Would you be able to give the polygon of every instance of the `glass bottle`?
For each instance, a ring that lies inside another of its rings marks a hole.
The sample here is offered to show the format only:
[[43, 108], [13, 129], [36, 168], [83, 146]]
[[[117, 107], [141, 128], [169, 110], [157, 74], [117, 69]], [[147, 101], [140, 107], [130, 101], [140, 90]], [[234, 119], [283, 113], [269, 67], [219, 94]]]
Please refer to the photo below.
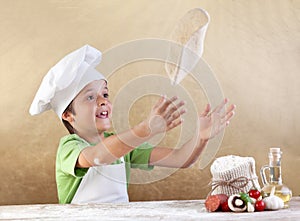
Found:
[[[260, 173], [262, 180], [263, 185], [264, 185], [262, 189], [262, 195], [265, 196], [269, 196], [273, 187], [275, 186], [275, 195], [281, 198], [284, 202], [285, 208], [289, 207], [288, 206], [288, 203], [290, 200], [292, 196], [292, 192], [287, 186], [282, 183], [281, 168], [281, 157], [282, 153], [279, 148], [270, 148], [269, 155], [269, 165], [266, 165], [261, 168]], [[269, 181], [267, 181], [265, 170], [269, 170]]]

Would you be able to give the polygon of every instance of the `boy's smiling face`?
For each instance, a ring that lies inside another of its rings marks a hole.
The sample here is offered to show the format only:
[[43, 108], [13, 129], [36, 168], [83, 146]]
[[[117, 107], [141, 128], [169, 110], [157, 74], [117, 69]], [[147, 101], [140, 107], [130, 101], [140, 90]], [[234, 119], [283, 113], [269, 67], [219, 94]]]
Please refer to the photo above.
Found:
[[108, 98], [109, 95], [108, 92], [107, 84], [105, 80], [97, 80], [90, 83], [82, 89], [73, 101], [73, 107], [75, 114], [70, 114], [72, 115], [71, 122], [69, 121], [75, 130], [77, 134], [85, 139], [90, 142], [95, 141], [104, 131], [108, 130], [111, 126], [110, 118], [112, 110], [112, 106]]

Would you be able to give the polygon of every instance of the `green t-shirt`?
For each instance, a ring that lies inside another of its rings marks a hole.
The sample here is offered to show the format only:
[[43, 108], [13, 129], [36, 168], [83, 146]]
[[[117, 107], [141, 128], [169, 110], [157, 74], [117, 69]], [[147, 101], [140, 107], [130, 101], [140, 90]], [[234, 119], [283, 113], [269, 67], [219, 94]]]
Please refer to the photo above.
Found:
[[[81, 151], [85, 148], [92, 145], [86, 141], [75, 134], [71, 134], [61, 138], [58, 149], [57, 153], [56, 162], [56, 180], [59, 202], [60, 204], [71, 203], [71, 202], [78, 188], [83, 177], [87, 172], [89, 168], [76, 168], [77, 160]], [[153, 166], [149, 166], [149, 160], [152, 149], [153, 151], [153, 146], [148, 143], [144, 143], [132, 151], [124, 156], [124, 158], [126, 169], [127, 184], [129, 183], [130, 173], [130, 168], [137, 168], [147, 170], [153, 169]], [[105, 137], [112, 135], [112, 133], [104, 133]], [[112, 164], [119, 164], [121, 160], [118, 160]]]

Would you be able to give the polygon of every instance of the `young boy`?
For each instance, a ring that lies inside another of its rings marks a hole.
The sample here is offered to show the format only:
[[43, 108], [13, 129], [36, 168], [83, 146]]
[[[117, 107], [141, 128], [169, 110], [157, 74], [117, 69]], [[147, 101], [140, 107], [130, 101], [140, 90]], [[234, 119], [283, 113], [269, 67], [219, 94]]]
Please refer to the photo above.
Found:
[[168, 167], [185, 168], [191, 166], [197, 159], [207, 144], [208, 140], [212, 138], [227, 126], [234, 113], [235, 105], [230, 105], [225, 113], [220, 112], [228, 102], [226, 98], [218, 107], [212, 111], [209, 104], [199, 117], [198, 129], [192, 139], [178, 149], [158, 147], [154, 147], [145, 142], [157, 134], [169, 131], [182, 123], [181, 117], [185, 112], [183, 100], [178, 102], [177, 97], [167, 98], [162, 96], [153, 107], [148, 117], [140, 123], [129, 130], [118, 134], [106, 133], [111, 126], [110, 118], [112, 111], [112, 105], [109, 100], [107, 81], [95, 68], [101, 61], [101, 52], [91, 46], [87, 45], [66, 56], [50, 70], [44, 78], [30, 108], [30, 113], [34, 115], [50, 109], [54, 110], [68, 130], [70, 134], [62, 138], [58, 147], [56, 163], [56, 178], [59, 203], [89, 203], [112, 202], [128, 202], [127, 185], [129, 181], [130, 168], [152, 169], [154, 165]]

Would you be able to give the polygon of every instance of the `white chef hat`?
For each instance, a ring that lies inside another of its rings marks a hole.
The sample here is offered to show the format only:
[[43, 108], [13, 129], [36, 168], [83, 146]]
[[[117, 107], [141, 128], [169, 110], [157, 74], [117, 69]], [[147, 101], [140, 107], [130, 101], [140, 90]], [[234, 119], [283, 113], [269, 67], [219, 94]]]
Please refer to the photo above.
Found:
[[59, 118], [62, 119], [62, 114], [67, 107], [80, 91], [89, 83], [95, 80], [106, 80], [104, 76], [98, 72], [95, 68], [101, 61], [102, 53], [98, 50], [88, 45], [86, 45], [67, 55], [54, 66], [49, 71], [43, 79], [32, 103], [29, 111], [31, 115], [35, 115], [51, 109], [55, 111]]

